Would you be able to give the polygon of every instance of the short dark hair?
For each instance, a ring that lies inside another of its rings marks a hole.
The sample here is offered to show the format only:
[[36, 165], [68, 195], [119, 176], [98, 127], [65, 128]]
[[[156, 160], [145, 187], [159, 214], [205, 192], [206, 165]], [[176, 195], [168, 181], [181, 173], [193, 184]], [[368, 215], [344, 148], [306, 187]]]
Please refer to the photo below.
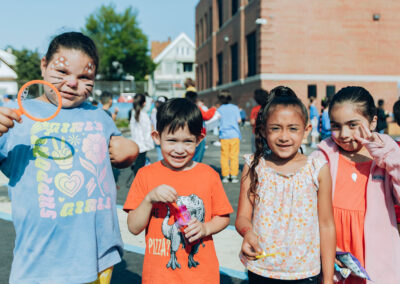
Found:
[[106, 91], [104, 91], [101, 95], [100, 97], [100, 101], [103, 105], [108, 103], [112, 98], [112, 94], [110, 92]]
[[95, 68], [95, 73], [97, 73], [99, 65], [99, 58], [97, 49], [95, 44], [93, 40], [87, 36], [79, 32], [67, 32], [58, 35], [54, 37], [50, 43], [47, 51], [45, 57], [47, 64], [52, 60], [54, 54], [58, 52], [60, 48], [75, 49], [81, 51], [90, 57], [93, 61]]
[[379, 99], [378, 102], [378, 107], [382, 107], [384, 104], [384, 100], [383, 99]]
[[196, 104], [189, 100], [185, 98], [174, 98], [169, 100], [160, 107], [157, 112], [157, 122], [156, 129], [160, 135], [166, 128], [168, 131], [168, 133], [174, 133], [178, 129], [187, 126], [191, 134], [197, 137], [201, 135], [203, 124], [203, 120], [202, 115], [199, 109]]
[[395, 122], [399, 125], [400, 125], [400, 100], [399, 100], [394, 104], [393, 109], [393, 113]]
[[263, 89], [256, 89], [254, 92], [254, 98], [257, 104], [263, 106], [267, 103], [269, 94], [268, 91], [267, 91]]
[[187, 91], [185, 94], [185, 98], [193, 102], [194, 103], [196, 103], [198, 95], [197, 92], [191, 91]]
[[328, 107], [330, 102], [329, 103], [329, 99], [330, 98], [326, 97], [325, 98], [321, 100], [321, 105], [323, 108], [327, 108]]
[[221, 104], [228, 104], [232, 99], [231, 92], [228, 90], [226, 89], [224, 89], [220, 91], [218, 95], [218, 100], [219, 100]]

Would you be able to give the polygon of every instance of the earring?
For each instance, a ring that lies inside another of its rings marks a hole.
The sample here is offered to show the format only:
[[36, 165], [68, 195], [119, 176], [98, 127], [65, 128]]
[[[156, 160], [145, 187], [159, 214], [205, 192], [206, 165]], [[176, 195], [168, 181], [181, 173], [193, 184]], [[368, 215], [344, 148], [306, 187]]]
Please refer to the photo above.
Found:
[[268, 145], [266, 140], [264, 138], [262, 139], [263, 143], [263, 157], [266, 158], [272, 153], [272, 152]]

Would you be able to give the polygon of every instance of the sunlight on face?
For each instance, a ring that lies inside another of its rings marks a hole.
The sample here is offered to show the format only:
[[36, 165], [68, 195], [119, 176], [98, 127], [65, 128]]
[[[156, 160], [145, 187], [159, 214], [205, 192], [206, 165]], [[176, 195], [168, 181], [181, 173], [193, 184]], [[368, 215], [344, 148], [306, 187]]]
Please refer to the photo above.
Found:
[[187, 168], [189, 168], [192, 163], [192, 159], [195, 153], [196, 147], [200, 141], [196, 136], [190, 133], [188, 126], [183, 127], [185, 128], [180, 128], [176, 129], [174, 133], [168, 133], [168, 128], [164, 129], [164, 131], [158, 137], [158, 141], [161, 147], [161, 151], [164, 159], [164, 164], [168, 167], [174, 170], [184, 170]]
[[[95, 68], [93, 64], [93, 60], [85, 53], [79, 50], [63, 48], [61, 47], [53, 56], [50, 62], [46, 62], [45, 58], [42, 59], [41, 65], [42, 75], [45, 80], [53, 84], [60, 92], [62, 99], [62, 104], [63, 108], [71, 108], [76, 107], [83, 103], [91, 93], [93, 88], [95, 76]], [[51, 89], [45, 86], [45, 99], [54, 104], [57, 102], [55, 95]]]
[[305, 136], [309, 132], [309, 127], [305, 125], [304, 119], [300, 110], [299, 107], [293, 106], [286, 106], [278, 105], [272, 112], [269, 117], [266, 124], [266, 139], [269, 147], [272, 151], [273, 155], [281, 159], [290, 159], [296, 156]]
[[335, 105], [331, 108], [330, 112], [331, 128], [332, 138], [339, 147], [348, 152], [357, 152], [363, 147], [354, 137], [354, 133], [360, 134], [360, 127], [362, 123], [372, 131], [374, 127], [368, 120], [367, 118], [363, 116], [358, 108], [360, 107], [354, 104], [346, 103], [340, 103]]

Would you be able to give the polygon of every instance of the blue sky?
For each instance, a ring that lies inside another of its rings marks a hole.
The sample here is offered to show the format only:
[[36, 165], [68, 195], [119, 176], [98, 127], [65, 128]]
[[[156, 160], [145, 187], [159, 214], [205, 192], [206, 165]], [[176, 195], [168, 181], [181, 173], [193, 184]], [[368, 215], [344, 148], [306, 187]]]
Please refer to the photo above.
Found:
[[85, 24], [87, 17], [99, 8], [102, 4], [107, 5], [114, 2], [117, 11], [120, 12], [130, 6], [137, 11], [138, 16], [139, 26], [148, 37], [149, 42], [153, 40], [166, 41], [170, 36], [172, 40], [182, 32], [184, 32], [194, 41], [194, 30], [195, 10], [198, 0], [120, 0], [114, 1], [92, 0], [14, 0], [1, 2], [0, 31], [0, 50], [9, 45], [17, 49], [26, 48], [31, 49], [37, 49], [42, 55], [46, 52], [48, 44], [53, 36], [64, 31], [80, 30]]

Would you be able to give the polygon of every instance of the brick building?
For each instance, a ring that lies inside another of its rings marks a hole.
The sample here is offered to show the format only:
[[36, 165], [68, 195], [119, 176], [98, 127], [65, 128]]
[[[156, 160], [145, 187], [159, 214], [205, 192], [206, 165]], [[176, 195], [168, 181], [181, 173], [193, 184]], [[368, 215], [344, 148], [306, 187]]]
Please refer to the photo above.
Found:
[[233, 93], [234, 101], [248, 110], [255, 104], [251, 99], [254, 89], [261, 87], [269, 90], [278, 85], [290, 86], [305, 102], [308, 94], [316, 94], [319, 100], [334, 93], [344, 86], [353, 85], [360, 85], [368, 89], [376, 100], [383, 98], [386, 102], [386, 109], [390, 111], [399, 94], [400, 78], [400, 23], [399, 19], [400, 1], [392, 0], [381, 1], [375, 0], [354, 1], [332, 0], [319, 1], [311, 0], [200, 0], [196, 7], [196, 40], [197, 86], [201, 95], [210, 103], [217, 101], [215, 94], [221, 89], [228, 89]]

